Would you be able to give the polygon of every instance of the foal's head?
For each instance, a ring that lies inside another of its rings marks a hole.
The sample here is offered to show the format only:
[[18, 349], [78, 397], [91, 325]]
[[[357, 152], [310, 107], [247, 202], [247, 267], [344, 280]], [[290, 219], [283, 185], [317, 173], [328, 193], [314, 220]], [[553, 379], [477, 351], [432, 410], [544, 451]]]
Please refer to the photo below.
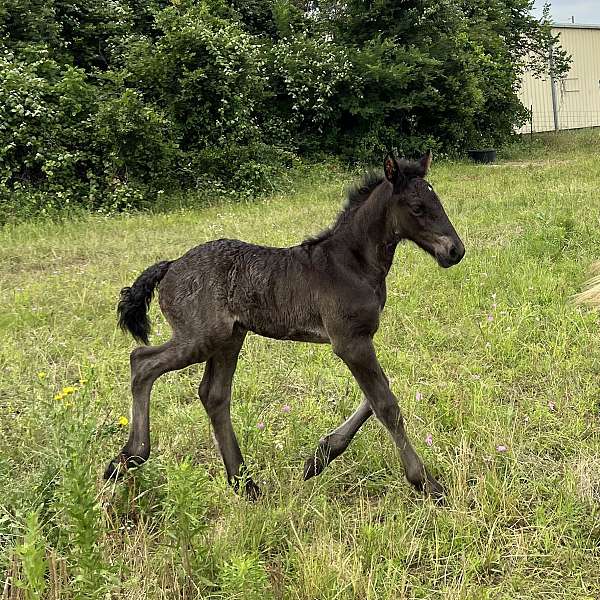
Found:
[[425, 179], [432, 161], [432, 155], [429, 150], [418, 162], [398, 161], [391, 154], [386, 157], [384, 164], [385, 177], [393, 185], [391, 217], [393, 229], [403, 238], [411, 240], [434, 257], [440, 266], [445, 268], [455, 265], [463, 258], [465, 251], [463, 244], [445, 212], [440, 200], [430, 184]]

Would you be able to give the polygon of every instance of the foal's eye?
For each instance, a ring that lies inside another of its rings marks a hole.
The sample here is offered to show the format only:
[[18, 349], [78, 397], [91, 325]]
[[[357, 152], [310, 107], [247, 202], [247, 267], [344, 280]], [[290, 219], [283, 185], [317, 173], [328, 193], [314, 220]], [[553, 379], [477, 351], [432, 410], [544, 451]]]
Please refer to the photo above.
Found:
[[424, 212], [424, 207], [421, 205], [411, 206], [411, 211], [414, 216], [418, 217], [423, 216]]

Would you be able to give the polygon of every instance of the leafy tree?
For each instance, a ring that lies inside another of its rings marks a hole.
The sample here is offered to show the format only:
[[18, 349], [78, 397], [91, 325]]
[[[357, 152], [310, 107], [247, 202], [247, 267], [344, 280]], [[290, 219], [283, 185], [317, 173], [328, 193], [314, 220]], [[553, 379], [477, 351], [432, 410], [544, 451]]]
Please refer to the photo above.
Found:
[[[521, 74], [528, 63], [543, 68], [551, 47], [557, 44], [547, 24], [541, 24], [530, 14], [531, 0], [409, 0], [380, 0], [376, 2], [324, 0], [318, 6], [319, 18], [326, 21], [336, 40], [353, 50], [354, 71], [362, 86], [355, 96], [341, 99], [348, 138], [347, 147], [368, 145], [366, 149], [381, 150], [382, 146], [397, 145], [408, 150], [420, 140], [435, 139], [443, 149], [458, 149], [484, 140], [488, 143], [501, 143], [525, 117], [526, 113], [517, 96]], [[565, 55], [558, 50], [561, 60], [554, 62], [558, 71], [566, 69]]]

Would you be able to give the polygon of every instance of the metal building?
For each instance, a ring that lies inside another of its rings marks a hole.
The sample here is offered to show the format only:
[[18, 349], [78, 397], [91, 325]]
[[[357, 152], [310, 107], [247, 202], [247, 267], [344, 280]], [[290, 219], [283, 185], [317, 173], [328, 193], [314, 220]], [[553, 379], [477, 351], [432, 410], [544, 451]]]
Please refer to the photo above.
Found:
[[[573, 57], [570, 71], [564, 79], [558, 79], [553, 82], [549, 76], [544, 79], [536, 79], [529, 73], [525, 73], [519, 96], [524, 105], [532, 111], [532, 121], [520, 129], [519, 133], [548, 131], [556, 129], [571, 129], [600, 126], [600, 25], [559, 24], [552, 27], [553, 33], [559, 34], [562, 47]], [[554, 104], [552, 98], [554, 84]]]

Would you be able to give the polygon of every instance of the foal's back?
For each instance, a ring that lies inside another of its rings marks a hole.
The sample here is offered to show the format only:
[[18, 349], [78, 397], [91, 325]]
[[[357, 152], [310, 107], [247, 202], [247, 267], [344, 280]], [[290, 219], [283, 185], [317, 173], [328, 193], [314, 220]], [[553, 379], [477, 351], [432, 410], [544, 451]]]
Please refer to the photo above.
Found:
[[302, 341], [327, 342], [316, 299], [318, 279], [315, 275], [323, 265], [316, 264], [311, 249], [300, 246], [289, 248], [276, 248], [260, 246], [237, 240], [220, 239], [197, 246], [172, 263], [159, 288], [160, 306], [167, 319], [175, 329], [189, 327], [190, 319], [201, 329], [208, 323], [224, 321], [229, 325], [237, 324], [245, 329], [267, 337]]

